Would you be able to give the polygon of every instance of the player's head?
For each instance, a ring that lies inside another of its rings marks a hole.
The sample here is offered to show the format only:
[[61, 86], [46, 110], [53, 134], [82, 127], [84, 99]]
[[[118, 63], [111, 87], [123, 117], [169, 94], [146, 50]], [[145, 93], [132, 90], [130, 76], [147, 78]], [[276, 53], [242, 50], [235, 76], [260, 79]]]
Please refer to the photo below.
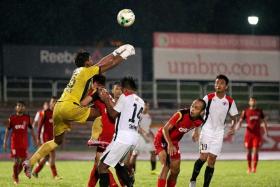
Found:
[[249, 101], [248, 103], [251, 108], [255, 108], [256, 107], [256, 103], [257, 103], [255, 98], [251, 97], [250, 96]]
[[25, 110], [25, 103], [22, 101], [17, 101], [16, 103], [15, 110], [17, 114], [23, 114]]
[[48, 101], [44, 101], [43, 106], [43, 110], [47, 110], [49, 107], [49, 102]]
[[221, 74], [217, 76], [215, 82], [215, 91], [218, 93], [222, 93], [226, 92], [226, 91], [228, 88], [229, 79], [224, 75]]
[[120, 82], [114, 82], [112, 89], [112, 93], [115, 100], [119, 98], [122, 93], [121, 85]]
[[133, 78], [128, 76], [129, 77], [124, 77], [121, 81], [121, 85], [123, 93], [124, 92], [127, 90], [131, 91], [135, 91], [137, 90], [137, 86], [134, 79]]
[[96, 87], [94, 88], [99, 87], [105, 87], [106, 79], [107, 78], [103, 75], [101, 74], [97, 74], [93, 76], [92, 79], [93, 87]]
[[191, 117], [196, 118], [204, 115], [204, 111], [206, 107], [206, 104], [204, 100], [200, 98], [199, 98], [195, 100], [194, 100], [190, 108], [190, 113]]
[[78, 52], [75, 58], [75, 65], [78, 67], [85, 67], [92, 66], [93, 64], [92, 57], [91, 59], [90, 53], [83, 51], [82, 52]]
[[52, 96], [49, 102], [49, 106], [52, 111], [57, 101], [57, 97], [53, 96]]
[[145, 102], [143, 113], [145, 114], [149, 112], [150, 105], [148, 101], [147, 100], [143, 101]]

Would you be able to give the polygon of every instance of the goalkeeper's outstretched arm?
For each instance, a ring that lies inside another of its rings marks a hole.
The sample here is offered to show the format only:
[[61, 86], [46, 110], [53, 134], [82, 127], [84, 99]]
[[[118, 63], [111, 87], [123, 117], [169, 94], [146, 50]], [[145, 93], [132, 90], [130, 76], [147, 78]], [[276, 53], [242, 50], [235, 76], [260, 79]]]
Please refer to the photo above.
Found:
[[100, 71], [101, 73], [113, 68], [114, 67], [118, 65], [125, 60], [130, 56], [135, 55], [135, 50], [133, 46], [129, 44], [127, 44], [120, 46], [120, 47], [113, 51], [114, 52], [102, 58], [96, 65], [100, 67]]

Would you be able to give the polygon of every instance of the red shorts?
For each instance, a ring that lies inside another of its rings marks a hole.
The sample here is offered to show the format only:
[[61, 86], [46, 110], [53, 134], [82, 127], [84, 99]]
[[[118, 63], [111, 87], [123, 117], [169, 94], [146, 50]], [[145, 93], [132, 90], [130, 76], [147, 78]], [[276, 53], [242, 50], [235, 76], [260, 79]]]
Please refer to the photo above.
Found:
[[25, 158], [23, 159], [27, 158], [27, 149], [11, 149], [11, 157], [14, 158], [18, 157], [21, 158]]
[[[161, 134], [157, 134], [154, 139], [154, 141], [155, 151], [157, 155], [162, 151], [163, 151], [163, 150], [167, 152], [167, 144], [164, 140], [163, 142], [163, 136], [162, 138]], [[173, 145], [176, 147], [177, 151], [175, 154], [170, 157], [170, 159], [177, 160], [177, 159], [181, 159], [181, 156], [178, 143], [177, 142], [175, 143], [174, 141]]]
[[[108, 142], [109, 143], [111, 142], [113, 138], [114, 132], [108, 132], [106, 133], [101, 133], [98, 139], [100, 141]], [[98, 146], [96, 151], [99, 152], [104, 152], [107, 146]]]
[[246, 133], [245, 136], [244, 143], [245, 147], [249, 149], [254, 148], [259, 148], [262, 142], [262, 140], [261, 136], [254, 135]]
[[112, 133], [108, 133], [104, 134], [106, 133], [102, 134], [104, 133], [100, 134], [99, 138], [97, 139], [100, 141], [102, 141], [110, 143], [112, 141], [114, 133], [110, 134]]
[[43, 134], [43, 135], [42, 139], [43, 137], [42, 141], [44, 141], [41, 143], [44, 143], [48, 141], [53, 140], [53, 135], [51, 134]]

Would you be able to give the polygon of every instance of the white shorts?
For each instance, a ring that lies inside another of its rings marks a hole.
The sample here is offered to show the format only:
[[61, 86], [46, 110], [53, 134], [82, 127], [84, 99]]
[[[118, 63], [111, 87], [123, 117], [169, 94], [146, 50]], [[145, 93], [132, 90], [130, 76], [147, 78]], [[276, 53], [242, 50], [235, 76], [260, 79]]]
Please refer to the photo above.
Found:
[[133, 154], [135, 155], [140, 153], [141, 152], [150, 152], [154, 151], [154, 148], [153, 141], [148, 142], [141, 136], [140, 136], [136, 146], [134, 150], [133, 149]]
[[213, 154], [217, 156], [219, 156], [221, 152], [223, 141], [223, 134], [218, 134], [220, 135], [214, 134], [210, 134], [202, 133], [200, 134], [199, 145], [199, 149], [200, 153], [209, 153]]
[[135, 146], [134, 145], [119, 143], [121, 142], [112, 141], [107, 147], [105, 151], [103, 153], [100, 159], [101, 161], [102, 162], [112, 167], [115, 167], [117, 164], [122, 162], [125, 158], [127, 154], [135, 148]]

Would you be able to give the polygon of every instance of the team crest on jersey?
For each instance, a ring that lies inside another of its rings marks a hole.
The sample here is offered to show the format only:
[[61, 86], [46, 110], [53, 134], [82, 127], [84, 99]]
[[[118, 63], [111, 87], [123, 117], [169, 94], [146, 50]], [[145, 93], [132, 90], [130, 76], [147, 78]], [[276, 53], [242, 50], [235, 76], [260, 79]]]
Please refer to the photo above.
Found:
[[227, 104], [227, 102], [224, 101], [223, 104], [225, 107]]

